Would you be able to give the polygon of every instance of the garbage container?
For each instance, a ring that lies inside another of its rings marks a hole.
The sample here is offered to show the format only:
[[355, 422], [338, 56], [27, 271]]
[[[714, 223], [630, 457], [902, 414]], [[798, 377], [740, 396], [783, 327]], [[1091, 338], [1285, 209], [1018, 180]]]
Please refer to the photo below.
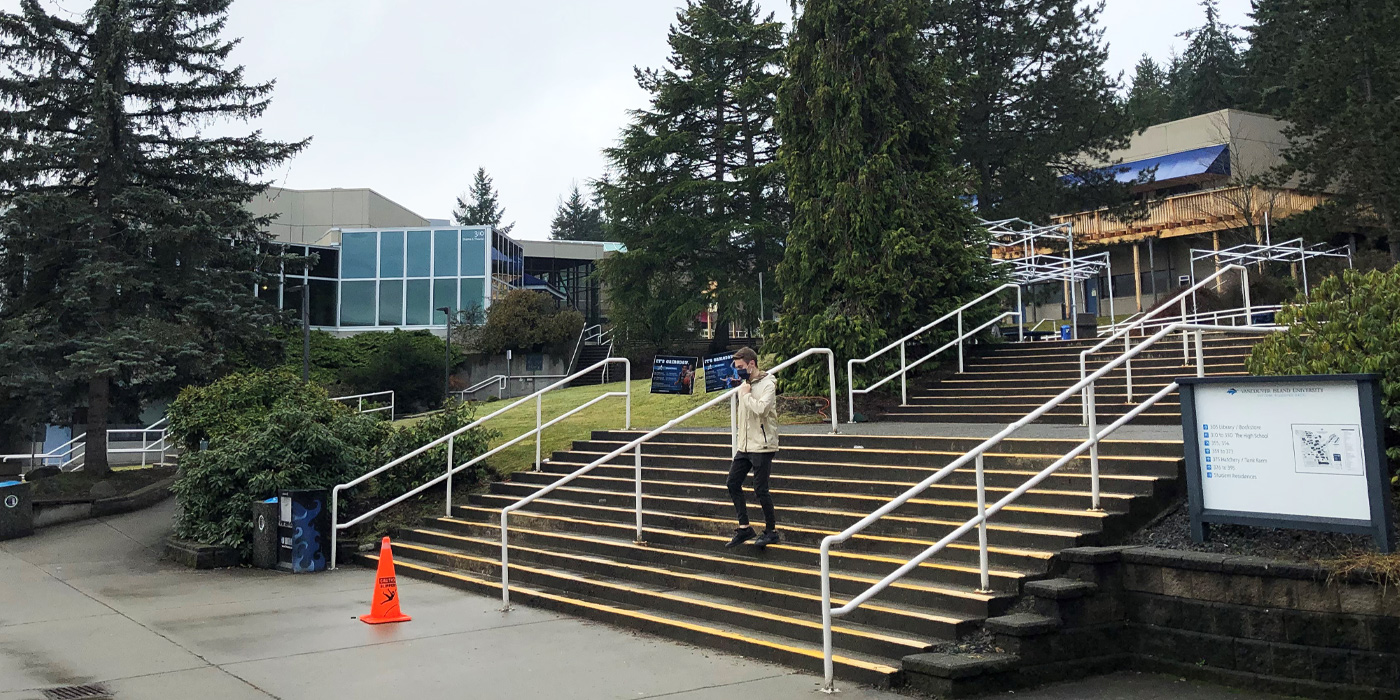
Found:
[[319, 489], [284, 490], [279, 493], [278, 510], [278, 546], [277, 569], [295, 573], [306, 573], [324, 571], [327, 567], [330, 542], [330, 520], [328, 491]]
[[253, 504], [254, 523], [255, 527], [252, 544], [252, 563], [255, 568], [275, 569], [278, 563], [279, 538], [279, 497], [273, 497]]
[[1068, 340], [1072, 339], [1071, 325], [1060, 325], [1060, 340]]
[[33, 510], [30, 492], [31, 484], [11, 480], [0, 482], [0, 541], [27, 536], [33, 533]]
[[1251, 314], [1251, 325], [1271, 325], [1276, 323], [1277, 312], [1271, 311], [1266, 312], [1262, 312]]

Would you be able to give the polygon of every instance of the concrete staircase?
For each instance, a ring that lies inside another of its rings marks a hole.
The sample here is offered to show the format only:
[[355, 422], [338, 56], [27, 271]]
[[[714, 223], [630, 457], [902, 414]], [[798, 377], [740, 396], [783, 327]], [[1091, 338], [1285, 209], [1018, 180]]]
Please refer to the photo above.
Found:
[[[621, 369], [615, 368], [612, 364], [595, 370], [572, 381], [570, 387], [599, 385], [611, 381], [621, 381]], [[584, 344], [580, 351], [575, 368], [584, 368], [605, 360], [611, 357], [611, 344]]]
[[[1007, 343], [966, 362], [965, 371], [917, 389], [911, 387], [908, 404], [881, 415], [885, 421], [955, 423], [1008, 423], [1021, 418], [1079, 380], [1079, 354], [1099, 341], [1095, 340]], [[1134, 406], [1169, 384], [1176, 377], [1196, 375], [1195, 366], [1184, 364], [1179, 336], [1161, 341], [1133, 361]], [[1203, 343], [1207, 376], [1247, 375], [1244, 362], [1259, 336], [1211, 337]], [[1095, 400], [1101, 425], [1132, 408], [1126, 402], [1126, 372], [1121, 367], [1098, 381]], [[1134, 419], [1135, 424], [1175, 425], [1180, 423], [1180, 402], [1173, 394]], [[1080, 423], [1083, 404], [1078, 396], [1048, 412], [1039, 423]], [[1091, 357], [1090, 372], [1123, 353], [1121, 340]], [[1194, 358], [1194, 344], [1189, 348]]]
[[[546, 608], [816, 672], [821, 668], [818, 545], [822, 537], [840, 531], [981, 441], [975, 438], [785, 435], [771, 478], [784, 542], [762, 550], [746, 545], [730, 550], [723, 548], [735, 525], [724, 484], [730, 455], [727, 433], [686, 432], [664, 435], [644, 446], [645, 543], [633, 542], [633, 457], [628, 454], [557, 490], [510, 517], [512, 602]], [[1108, 542], [1158, 511], [1176, 493], [1181, 454], [1180, 441], [1108, 440], [1101, 447], [1103, 512], [1091, 512], [1087, 460], [1077, 460], [998, 515], [990, 527], [991, 592], [979, 592], [976, 531], [835, 625], [837, 678], [882, 686], [899, 683], [901, 658], [964, 635], [1011, 607], [1025, 582], [1046, 576], [1052, 555], [1064, 548]], [[445, 516], [397, 532], [394, 550], [400, 575], [423, 578], [488, 595], [500, 595], [500, 510], [639, 436], [640, 432], [602, 431], [547, 460], [540, 473], [518, 473]], [[832, 586], [836, 605], [860, 592], [975, 514], [974, 470], [961, 470], [832, 553]], [[1074, 439], [1009, 439], [985, 459], [989, 501], [1005, 495], [1076, 443]], [[357, 559], [372, 567], [378, 557], [366, 552]], [[1050, 351], [1049, 344], [1025, 347], [1023, 351]]]

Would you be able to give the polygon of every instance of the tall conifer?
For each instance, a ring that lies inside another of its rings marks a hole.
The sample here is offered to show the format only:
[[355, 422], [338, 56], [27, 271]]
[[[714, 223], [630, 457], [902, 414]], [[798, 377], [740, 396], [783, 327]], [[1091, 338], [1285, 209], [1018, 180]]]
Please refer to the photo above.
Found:
[[1169, 121], [1173, 102], [1167, 73], [1149, 56], [1144, 54], [1136, 66], [1128, 96], [1127, 109], [1134, 126], [1139, 129]]
[[172, 393], [181, 382], [211, 377], [238, 357], [278, 357], [266, 349], [280, 313], [254, 296], [255, 289], [278, 271], [279, 259], [265, 252], [264, 223], [245, 211], [244, 204], [267, 186], [256, 179], [307, 145], [267, 141], [257, 132], [244, 136], [212, 136], [203, 131], [210, 123], [256, 119], [268, 106], [273, 84], [246, 84], [241, 67], [224, 65], [236, 42], [221, 39], [230, 0], [97, 0], [85, 14], [71, 20], [45, 11], [37, 0], [22, 0], [19, 13], [0, 13], [0, 282], [0, 390], [34, 396], [36, 401], [87, 400], [86, 470], [105, 473], [108, 412], [114, 400]]
[[[922, 29], [927, 26], [927, 3], [922, 0], [809, 0], [802, 2], [789, 48], [789, 74], [780, 91], [781, 160], [787, 173], [794, 218], [779, 276], [784, 292], [783, 314], [768, 346], [787, 356], [811, 347], [833, 348], [839, 360], [865, 355], [986, 289], [990, 279], [985, 248], [973, 215], [957, 195], [963, 183], [952, 163], [956, 132], [946, 76], [928, 62]], [[797, 391], [826, 391], [825, 367], [802, 366], [788, 376]]]
[[505, 210], [499, 204], [499, 197], [492, 180], [487, 173], [484, 167], [479, 167], [474, 176], [472, 185], [467, 193], [457, 198], [453, 213], [454, 219], [459, 226], [477, 226], [490, 225], [503, 234], [509, 234], [514, 227], [514, 222], [503, 225]]

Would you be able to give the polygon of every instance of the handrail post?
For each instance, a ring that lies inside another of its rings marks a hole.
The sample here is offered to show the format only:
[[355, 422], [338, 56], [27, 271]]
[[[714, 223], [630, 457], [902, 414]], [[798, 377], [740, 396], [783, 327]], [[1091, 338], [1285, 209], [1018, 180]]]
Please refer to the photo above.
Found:
[[632, 406], [632, 389], [631, 364], [629, 359], [623, 357], [625, 372], [625, 430], [631, 430]]
[[536, 416], [537, 422], [535, 434], [535, 462], [534, 471], [539, 472], [542, 468], [541, 450], [542, 432], [542, 394], [536, 394]]
[[990, 583], [988, 541], [984, 467], [984, 454], [979, 452], [976, 456], [975, 462], [978, 514], [980, 519], [979, 528], [979, 551], [980, 585], [979, 593], [991, 593]]
[[960, 309], [957, 314], [957, 327], [958, 349], [958, 372], [963, 374], [964, 370], [963, 330], [963, 315]]
[[1198, 330], [1195, 334], [1196, 366], [1197, 370], [1197, 377], [1205, 377], [1205, 371], [1203, 345], [1203, 331]]
[[839, 434], [839, 420], [838, 416], [839, 408], [836, 402], [836, 381], [834, 352], [827, 350], [827, 359], [829, 378], [829, 399], [832, 425], [831, 434]]
[[[1081, 391], [1081, 425], [1087, 425], [1088, 419], [1088, 398], [1087, 387]], [[1080, 354], [1080, 382], [1087, 376], [1086, 354]]]
[[337, 486], [332, 489], [331, 508], [330, 549], [331, 554], [330, 559], [329, 570], [336, 570], [338, 535], [339, 531], [338, 520], [338, 495], [341, 487]]
[[854, 399], [853, 378], [855, 359], [849, 359], [847, 365], [848, 403], [848, 423], [855, 424], [854, 415]]
[[907, 368], [906, 345], [906, 341], [901, 341], [900, 348], [900, 354], [901, 366], [900, 370], [901, 382], [901, 406], [908, 406], [907, 395]]
[[641, 544], [645, 542], [643, 534], [643, 513], [642, 460], [642, 446], [639, 442], [634, 453], [635, 475], [635, 534], [634, 543]]
[[1024, 306], [1021, 286], [1017, 285], [1016, 289], [1017, 295], [1018, 331], [1018, 342], [1024, 342], [1025, 338], [1025, 329]]
[[738, 452], [737, 431], [737, 394], [730, 396], [730, 427], [731, 449], [731, 458], [736, 457]]
[[1090, 382], [1086, 388], [1088, 400], [1086, 407], [1089, 419], [1088, 424], [1090, 447], [1091, 488], [1091, 511], [1097, 512], [1102, 510], [1100, 503], [1099, 452], [1095, 388], [1097, 382]]
[[[1125, 403], [1132, 404], [1133, 394], [1132, 371], [1132, 358], [1128, 358], [1125, 362], [1126, 386], [1126, 396]], [[1125, 351], [1126, 354], [1130, 348], [1130, 342], [1131, 332], [1124, 335]]]
[[501, 568], [502, 602], [501, 612], [507, 612], [511, 611], [509, 593], [509, 572], [508, 549], [508, 510], [502, 510], [500, 522], [501, 540]]
[[[1183, 365], [1187, 365], [1190, 361], [1189, 348], [1189, 338], [1190, 332], [1183, 328], [1181, 334], [1182, 341]], [[1183, 296], [1180, 306], [1181, 310], [1182, 323], [1187, 323], [1186, 304], [1186, 300]]]
[[447, 450], [447, 462], [445, 512], [445, 516], [450, 517], [452, 513], [454, 452], [455, 440], [455, 436], [448, 439]]
[[834, 674], [832, 622], [832, 608], [830, 586], [830, 537], [822, 540], [819, 550], [822, 622], [824, 683], [820, 691], [830, 694], [838, 691], [835, 687]]

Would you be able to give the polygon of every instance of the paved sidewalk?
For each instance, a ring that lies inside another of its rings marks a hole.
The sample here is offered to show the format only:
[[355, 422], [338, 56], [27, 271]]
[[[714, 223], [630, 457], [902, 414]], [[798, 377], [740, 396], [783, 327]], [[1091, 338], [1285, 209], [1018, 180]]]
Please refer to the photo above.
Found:
[[[691, 700], [760, 697], [766, 700], [818, 699], [816, 676], [529, 608], [500, 614], [497, 600], [401, 578], [403, 609], [416, 619], [406, 624], [371, 627], [354, 619], [366, 612], [373, 572], [353, 567], [320, 575], [292, 576], [256, 570], [190, 571], [159, 560], [158, 550], [174, 512], [172, 500], [147, 511], [51, 528], [27, 539], [0, 543], [0, 700], [44, 700], [44, 688], [102, 682], [121, 700], [187, 698], [198, 700], [500, 698], [669, 698]], [[1043, 700], [1237, 700], [1260, 697], [1156, 676], [1117, 675], [1006, 696]], [[843, 684], [842, 699], [893, 700], [903, 696]]]

